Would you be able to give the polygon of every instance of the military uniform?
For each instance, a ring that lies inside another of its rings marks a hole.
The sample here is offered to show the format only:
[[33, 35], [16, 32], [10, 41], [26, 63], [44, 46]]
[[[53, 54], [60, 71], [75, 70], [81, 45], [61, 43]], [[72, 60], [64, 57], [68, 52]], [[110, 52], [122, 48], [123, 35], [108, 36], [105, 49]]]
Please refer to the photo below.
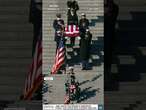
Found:
[[64, 39], [64, 34], [63, 36], [62, 30], [64, 30], [62, 26], [60, 25], [64, 25], [64, 20], [60, 19], [56, 20], [58, 19], [54, 20], [53, 25], [53, 26], [55, 30], [55, 34], [54, 41], [56, 41], [56, 48], [58, 48], [61, 37]]
[[83, 32], [81, 33], [85, 33], [87, 28], [88, 30], [89, 28], [89, 20], [85, 18], [86, 19], [80, 19], [79, 23], [79, 27], [80, 33]]
[[[84, 19], [80, 19], [79, 24], [80, 37], [82, 38], [82, 36], [84, 36], [86, 32], [87, 29], [89, 29], [89, 20], [85, 18]], [[80, 39], [80, 43], [79, 46], [81, 44], [81, 40]]]

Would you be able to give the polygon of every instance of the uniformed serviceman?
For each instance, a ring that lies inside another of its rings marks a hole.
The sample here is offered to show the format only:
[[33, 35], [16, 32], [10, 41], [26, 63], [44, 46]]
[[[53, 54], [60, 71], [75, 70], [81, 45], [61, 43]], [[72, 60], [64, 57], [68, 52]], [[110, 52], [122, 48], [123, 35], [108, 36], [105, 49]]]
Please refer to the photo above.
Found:
[[57, 15], [56, 13], [56, 18], [53, 23], [53, 26], [55, 30], [55, 36], [54, 40], [56, 41], [56, 50], [58, 48], [60, 40], [61, 40], [61, 36], [64, 40], [63, 30], [64, 32], [64, 21], [61, 17], [61, 15], [59, 12]]
[[[81, 18], [79, 22], [79, 26], [80, 36], [82, 39], [82, 36], [85, 36], [86, 30], [90, 29], [89, 28], [89, 21], [86, 17], [86, 15], [87, 14], [83, 13], [81, 14]], [[81, 44], [81, 40], [80, 42], [79, 46]]]

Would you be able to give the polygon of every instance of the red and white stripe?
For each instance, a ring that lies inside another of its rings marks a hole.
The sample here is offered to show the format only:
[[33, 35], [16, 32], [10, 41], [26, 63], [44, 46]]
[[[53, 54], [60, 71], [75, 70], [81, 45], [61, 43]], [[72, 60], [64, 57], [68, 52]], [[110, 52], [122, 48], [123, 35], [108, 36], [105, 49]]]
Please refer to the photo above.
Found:
[[70, 37], [78, 37], [79, 35], [79, 29], [78, 25], [67, 25], [65, 29], [65, 36]]
[[40, 40], [38, 40], [36, 46], [34, 55], [31, 66], [30, 67], [29, 71], [27, 75], [26, 81], [25, 82], [24, 95], [24, 99], [30, 99], [37, 88], [39, 87], [43, 80], [41, 79], [43, 79], [42, 76], [42, 41]]
[[55, 62], [52, 68], [51, 74], [55, 74], [60, 68], [64, 63], [65, 59], [65, 50], [64, 46], [62, 47], [57, 49], [57, 52], [55, 58]]

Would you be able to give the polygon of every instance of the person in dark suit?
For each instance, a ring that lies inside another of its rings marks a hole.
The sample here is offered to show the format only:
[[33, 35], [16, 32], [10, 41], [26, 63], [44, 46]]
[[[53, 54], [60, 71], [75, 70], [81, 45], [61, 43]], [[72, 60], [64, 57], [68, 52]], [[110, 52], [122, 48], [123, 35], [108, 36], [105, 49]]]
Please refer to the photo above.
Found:
[[33, 46], [32, 51], [32, 56], [33, 56], [35, 49], [35, 48], [39, 34], [40, 34], [40, 31], [42, 27], [42, 1], [40, 0], [35, 1], [37, 0], [31, 0], [30, 7], [29, 18], [29, 22], [33, 24], [33, 44], [32, 48]]
[[86, 32], [86, 33], [81, 36], [80, 47], [80, 57], [82, 61], [82, 70], [84, 70], [88, 69], [88, 62], [90, 55], [90, 51], [91, 45], [92, 35], [88, 29]]
[[56, 50], [58, 48], [61, 37], [63, 37], [64, 40], [63, 34], [62, 36], [64, 29], [64, 21], [65, 20], [61, 19], [61, 14], [56, 14], [56, 18], [57, 17], [55, 20], [54, 19], [53, 26], [55, 30], [55, 36], [54, 40], [56, 41]]

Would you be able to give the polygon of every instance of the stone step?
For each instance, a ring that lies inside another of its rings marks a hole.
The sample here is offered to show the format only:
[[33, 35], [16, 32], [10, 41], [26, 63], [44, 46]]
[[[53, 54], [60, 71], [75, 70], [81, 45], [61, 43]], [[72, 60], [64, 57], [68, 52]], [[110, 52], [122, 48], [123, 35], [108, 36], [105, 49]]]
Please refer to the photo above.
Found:
[[18, 95], [20, 94], [13, 94], [9, 93], [11, 94], [0, 94], [0, 99], [5, 101], [9, 101], [18, 100], [20, 96]]
[[143, 85], [138, 85], [140, 86], [134, 85], [125, 85], [120, 87], [120, 90], [124, 91], [128, 91], [126, 92], [131, 91], [138, 93], [141, 92], [145, 92], [146, 91], [145, 84]]
[[15, 23], [19, 24], [23, 24], [22, 25], [28, 24], [29, 21], [28, 20], [29, 16], [28, 18], [28, 15], [18, 15], [20, 14], [13, 15], [5, 14], [1, 14], [0, 17], [0, 23], [12, 23], [17, 24]]
[[[21, 76], [22, 77], [18, 76], [13, 76], [13, 77], [8, 75], [7, 73], [7, 76], [2, 76], [1, 74], [0, 81], [0, 85], [3, 86], [1, 85], [6, 86], [4, 85], [9, 86], [11, 87], [12, 86], [20, 86], [25, 85], [25, 77]], [[18, 73], [21, 74], [23, 73]], [[19, 82], [19, 83], [18, 84], [18, 82]]]
[[0, 48], [1, 54], [0, 52], [0, 57], [3, 58], [11, 58], [9, 57], [14, 58], [31, 58], [31, 56], [32, 50], [30, 49], [16, 49], [18, 48], [14, 49], [7, 49], [3, 48], [5, 49]]
[[0, 6], [28, 6], [28, 5], [30, 2], [30, 0], [13, 0], [13, 2], [11, 2], [8, 0], [6, 0], [2, 1], [4, 0], [0, 0]]
[[117, 57], [119, 60], [120, 65], [129, 65], [133, 64], [133, 66], [136, 62], [136, 60], [135, 56], [129, 55], [118, 55]]
[[41, 110], [42, 109], [42, 105], [38, 104], [30, 104], [26, 103], [28, 104], [13, 104], [9, 105], [9, 108], [13, 108], [17, 107], [24, 108], [27, 110]]
[[[94, 6], [92, 3], [91, 5], [87, 5], [87, 6], [85, 5], [83, 8], [80, 9], [77, 13], [85, 12], [85, 13], [89, 13], [90, 11], [92, 13], [94, 12], [95, 13], [96, 12], [97, 15], [100, 14], [101, 12], [103, 13], [103, 6], [99, 7], [96, 3]], [[48, 11], [49, 10], [50, 12], [48, 12], [53, 14], [52, 12], [60, 10], [60, 9], [55, 7], [55, 8], [50, 7], [50, 8], [45, 8], [43, 9], [44, 11]], [[67, 8], [61, 10], [62, 12], [60, 12], [66, 14], [67, 11]], [[51, 11], [53, 11], [51, 12]], [[92, 11], [94, 11], [92, 12]], [[93, 6], [92, 5], [93, 5]], [[97, 7], [98, 7], [98, 8]]]
[[12, 41], [14, 42], [10, 41], [0, 41], [0, 48], [10, 48], [8, 47], [12, 48], [16, 47], [14, 48], [18, 48], [23, 47], [21, 48], [25, 47], [23, 48], [29, 48], [27, 47], [32, 48], [32, 42], [18, 41]]
[[[103, 1], [90, 1], [92, 2], [86, 1], [82, 1], [84, 2], [78, 2], [80, 9], [84, 8], [82, 7], [87, 7], [88, 5], [88, 7], [93, 5], [93, 8], [95, 6], [102, 7], [103, 3]], [[60, 7], [63, 6], [67, 7], [67, 2], [66, 2], [63, 1], [59, 3], [59, 7], [56, 2], [56, 5], [55, 3], [45, 2], [45, 5], [47, 5], [48, 3], [49, 7], [53, 8], [51, 7], [55, 8], [58, 7], [62, 9], [64, 9]]]
[[129, 107], [129, 103], [115, 103], [109, 104], [105, 103], [104, 106], [105, 104], [105, 110], [123, 110], [124, 107]]
[[[76, 69], [74, 71], [78, 73], [83, 73], [84, 74], [84, 73], [100, 73], [100, 72], [103, 72], [103, 65], [100, 65], [100, 66], [93, 66], [91, 70], [83, 71], [80, 65], [80, 66], [76, 64], [76, 65], [74, 65], [75, 67], [74, 68]], [[47, 64], [43, 64], [43, 70], [45, 74], [49, 73], [50, 68], [51, 69], [52, 65], [51, 66]], [[48, 63], [51, 64], [51, 62]], [[52, 64], [53, 64], [53, 63]], [[50, 66], [50, 67], [49, 66]]]
[[13, 95], [11, 94], [15, 95], [13, 94], [17, 95], [15, 97], [21, 94], [22, 94], [23, 88], [24, 86], [21, 85], [21, 86], [16, 85], [18, 86], [12, 85], [14, 86], [6, 85], [0, 85], [0, 99], [2, 100], [2, 96], [1, 95], [4, 95], [7, 99], [12, 100], [14, 99], [10, 99], [7, 97], [5, 96], [8, 95], [9, 97], [10, 94]]
[[5, 32], [19, 32], [17, 31], [24, 32], [32, 32], [33, 30], [32, 31], [32, 26], [28, 24], [23, 25], [17, 24], [1, 23], [0, 31]]
[[109, 94], [107, 95], [105, 95], [105, 103], [110, 103], [108, 104], [113, 103], [130, 103], [128, 104], [132, 103], [136, 103], [134, 102], [138, 100], [145, 101], [145, 97], [144, 96], [146, 95], [142, 94], [143, 95], [140, 94], [136, 96], [135, 94], [121, 94], [120, 97], [118, 93], [117, 95], [115, 94], [113, 95], [112, 93], [111, 95]]
[[21, 105], [41, 105], [42, 107], [42, 101], [36, 100], [32, 100], [30, 101], [17, 101], [13, 104], [9, 104], [8, 106], [13, 105], [18, 105], [16, 104]]
[[5, 58], [0, 58], [1, 61], [0, 64], [1, 67], [9, 67], [7, 68], [11, 67], [15, 67], [13, 68], [20, 67], [22, 68], [24, 66], [29, 66], [31, 62], [31, 59], [25, 58], [18, 58], [20, 59], [16, 58], [7, 58], [3, 59]]
[[125, 5], [124, 7], [120, 7], [119, 12], [119, 13], [123, 12], [122, 13], [134, 11], [132, 12], [136, 11], [134, 12], [145, 12], [146, 8], [145, 6], [138, 6], [140, 7], [135, 6], [131, 7], [133, 6], [129, 7], [129, 6], [126, 7]]
[[144, 105], [140, 105], [137, 107], [132, 110], [145, 110], [146, 106], [146, 104]]
[[143, 6], [146, 4], [146, 1], [142, 0], [144, 1], [137, 2], [136, 0], [131, 1], [133, 2], [127, 1], [129, 2], [125, 1], [119, 1], [121, 0], [117, 1], [120, 3], [119, 7], [126, 7], [124, 6], [128, 7], [132, 7]]
[[16, 40], [21, 41], [32, 41], [32, 39], [33, 33], [31, 32], [24, 32], [26, 33], [22, 32], [16, 32], [18, 31], [14, 32], [0, 32], [1, 38], [0, 36], [0, 41], [9, 41], [7, 40], [14, 41]]
[[22, 14], [26, 15], [26, 13], [28, 17], [29, 9], [29, 5], [28, 7], [24, 6], [16, 6], [18, 7], [14, 6], [1, 6], [0, 9], [0, 13], [3, 14]]
[[117, 31], [122, 32], [120, 31], [125, 31], [126, 32], [127, 31], [129, 32], [134, 31], [132, 32], [145, 31], [146, 29], [146, 28], [134, 27], [130, 27], [132, 28], [124, 27], [126, 28], [117, 29]]
[[[125, 2], [130, 3], [132, 3], [138, 1], [136, 0], [127, 0], [129, 1], [125, 0], [115, 0], [116, 3], [127, 3]], [[139, 2], [143, 2], [142, 3], [146, 1], [144, 0], [139, 0]]]
[[6, 67], [0, 67], [1, 75], [1, 76], [6, 77], [21, 77], [25, 78], [27, 73], [28, 73], [29, 69], [29, 65], [25, 66], [22, 67], [24, 68], [18, 69], [17, 67], [13, 68], [15, 67], [9, 67], [9, 70], [8, 67], [4, 66]]

